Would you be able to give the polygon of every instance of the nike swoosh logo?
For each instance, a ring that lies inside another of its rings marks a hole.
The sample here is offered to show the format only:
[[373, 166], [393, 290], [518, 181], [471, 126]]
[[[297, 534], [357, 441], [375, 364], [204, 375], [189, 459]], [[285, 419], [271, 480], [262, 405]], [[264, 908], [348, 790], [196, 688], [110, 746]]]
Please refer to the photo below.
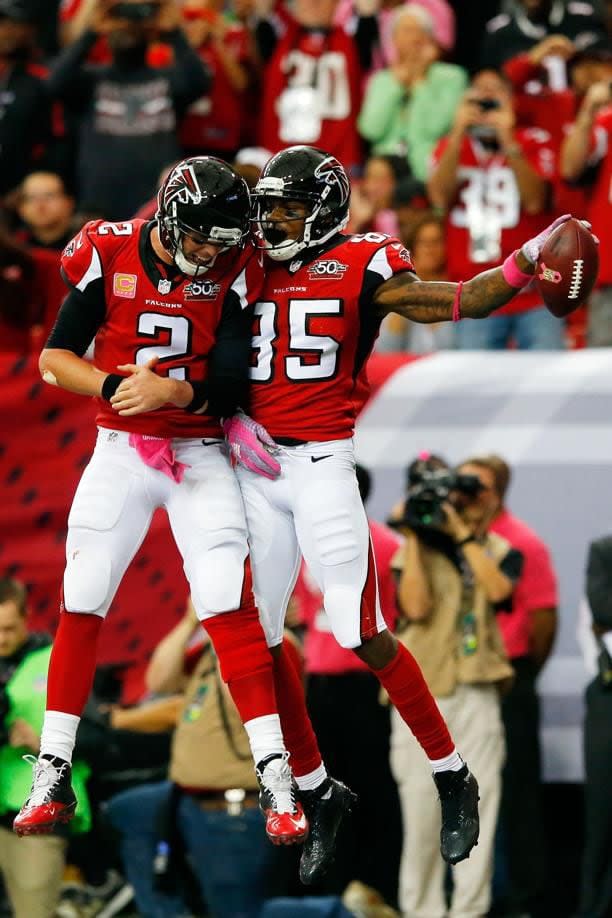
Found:
[[329, 458], [331, 458], [332, 454], [327, 454], [329, 455], [317, 456], [311, 456], [311, 462], [315, 463], [323, 460]]

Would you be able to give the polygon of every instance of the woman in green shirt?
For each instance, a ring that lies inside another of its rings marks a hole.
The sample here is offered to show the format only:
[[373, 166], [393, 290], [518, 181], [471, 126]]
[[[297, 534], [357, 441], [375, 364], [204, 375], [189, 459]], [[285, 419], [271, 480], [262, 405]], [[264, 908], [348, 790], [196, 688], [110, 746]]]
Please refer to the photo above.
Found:
[[451, 126], [456, 108], [468, 84], [468, 75], [462, 67], [439, 61], [440, 49], [433, 36], [434, 32], [433, 21], [428, 11], [412, 2], [398, 8], [393, 25], [393, 41], [396, 57], [395, 63], [390, 67], [375, 73], [368, 84], [363, 105], [358, 120], [360, 134], [370, 143], [373, 154], [399, 154], [405, 156], [415, 177], [422, 181], [426, 179], [430, 155], [438, 139], [446, 134]]

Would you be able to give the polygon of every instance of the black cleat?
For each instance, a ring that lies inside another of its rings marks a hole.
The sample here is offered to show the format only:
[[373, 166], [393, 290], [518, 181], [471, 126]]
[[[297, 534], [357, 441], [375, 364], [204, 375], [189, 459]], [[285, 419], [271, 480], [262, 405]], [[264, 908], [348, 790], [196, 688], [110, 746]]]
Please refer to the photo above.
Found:
[[443, 859], [451, 865], [466, 859], [478, 841], [479, 829], [478, 800], [479, 802], [478, 783], [465, 764], [460, 770], [434, 773], [433, 777], [438, 790], [442, 812], [442, 824], [440, 836], [440, 848]]
[[318, 788], [308, 791], [300, 791], [299, 795], [309, 822], [309, 834], [305, 841], [300, 861], [299, 876], [303, 885], [310, 885], [319, 881], [326, 873], [334, 860], [336, 836], [344, 818], [350, 814], [357, 801], [357, 796], [345, 785], [339, 781], [328, 777]]

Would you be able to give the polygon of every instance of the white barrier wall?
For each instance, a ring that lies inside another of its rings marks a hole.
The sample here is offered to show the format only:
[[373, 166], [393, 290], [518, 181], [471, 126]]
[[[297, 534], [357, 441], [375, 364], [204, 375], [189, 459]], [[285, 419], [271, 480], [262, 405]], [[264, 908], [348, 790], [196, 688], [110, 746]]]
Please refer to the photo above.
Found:
[[511, 509], [535, 528], [551, 550], [560, 585], [560, 625], [554, 652], [540, 678], [545, 779], [549, 781], [582, 781], [581, 727], [583, 712], [583, 689], [589, 680], [576, 638], [579, 606], [584, 587], [584, 568], [588, 544], [593, 538], [612, 531], [612, 348], [568, 352], [442, 352], [399, 369], [385, 384], [361, 416], [356, 435], [357, 459], [373, 472], [374, 486], [368, 512], [381, 521], [402, 492], [405, 468], [421, 449], [439, 453], [455, 464], [472, 454], [497, 452], [513, 467], [513, 480], [507, 501]]

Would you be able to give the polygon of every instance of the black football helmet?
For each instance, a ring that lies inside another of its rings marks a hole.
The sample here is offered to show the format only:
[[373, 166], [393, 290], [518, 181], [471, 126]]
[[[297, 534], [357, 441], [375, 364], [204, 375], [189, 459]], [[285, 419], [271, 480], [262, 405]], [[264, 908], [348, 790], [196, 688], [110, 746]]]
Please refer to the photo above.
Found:
[[245, 181], [228, 164], [214, 157], [203, 156], [185, 159], [176, 165], [169, 174], [158, 192], [158, 208], [156, 216], [161, 242], [164, 247], [173, 257], [175, 263], [181, 272], [194, 277], [205, 273], [214, 262], [214, 257], [205, 265], [192, 263], [185, 255], [182, 245], [183, 235], [192, 236], [203, 243], [208, 242], [223, 245], [221, 251], [244, 245], [249, 232], [251, 204], [249, 191]]
[[[276, 154], [265, 166], [254, 190], [254, 220], [262, 237], [266, 253], [272, 259], [282, 261], [294, 258], [303, 249], [319, 246], [344, 228], [348, 221], [350, 194], [350, 183], [346, 171], [335, 157], [317, 148], [301, 145], [291, 147]], [[279, 221], [270, 218], [279, 198], [285, 202], [298, 201], [307, 205], [308, 209], [302, 236], [299, 240], [288, 239], [285, 232], [276, 226]]]

